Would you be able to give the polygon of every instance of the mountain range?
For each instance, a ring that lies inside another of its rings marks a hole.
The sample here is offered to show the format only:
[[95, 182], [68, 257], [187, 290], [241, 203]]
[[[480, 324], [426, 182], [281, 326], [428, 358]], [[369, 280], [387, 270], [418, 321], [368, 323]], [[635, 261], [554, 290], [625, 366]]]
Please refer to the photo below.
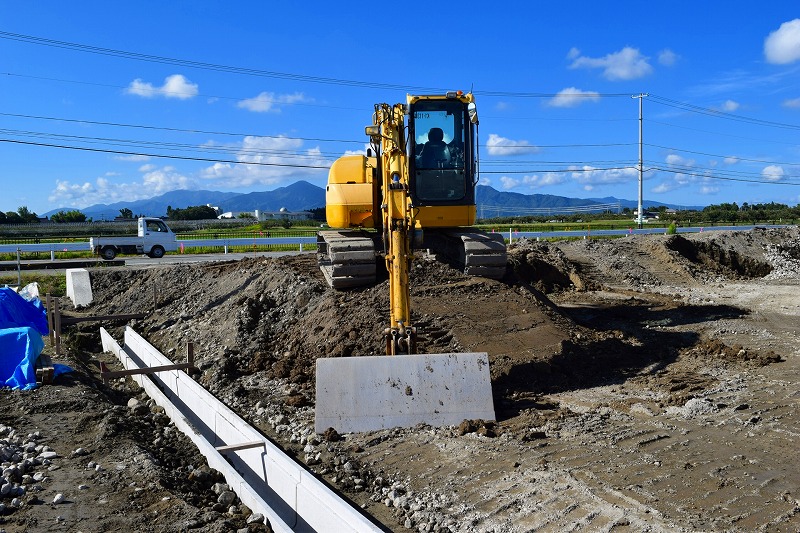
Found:
[[[302, 180], [270, 191], [237, 193], [202, 190], [176, 190], [149, 199], [109, 204], [98, 204], [82, 209], [66, 207], [52, 210], [39, 216], [50, 216], [61, 211], [79, 210], [94, 220], [110, 220], [120, 215], [120, 209], [129, 209], [136, 215], [165, 216], [169, 206], [175, 209], [208, 204], [219, 208], [222, 212], [260, 211], [279, 211], [282, 207], [291, 212], [304, 211], [325, 206], [325, 189]], [[611, 204], [636, 209], [639, 202], [612, 197], [584, 199], [542, 194], [524, 194], [499, 191], [491, 187], [479, 185], [476, 193], [479, 210], [478, 216], [494, 216], [493, 209], [501, 216], [530, 214], [529, 210], [547, 209], [552, 214], [574, 212], [576, 207], [589, 207], [594, 205]], [[650, 201], [644, 201], [644, 208], [663, 206], [680, 210], [691, 209], [702, 209], [702, 206], [683, 206]]]

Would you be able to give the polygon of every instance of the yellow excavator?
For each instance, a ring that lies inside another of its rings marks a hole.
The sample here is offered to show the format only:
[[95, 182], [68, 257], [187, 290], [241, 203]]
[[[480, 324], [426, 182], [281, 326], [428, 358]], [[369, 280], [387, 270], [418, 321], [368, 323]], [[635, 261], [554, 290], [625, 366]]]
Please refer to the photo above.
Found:
[[337, 290], [376, 282], [376, 257], [383, 257], [388, 272], [390, 296], [390, 322], [384, 333], [387, 355], [317, 359], [317, 393], [315, 429], [320, 433], [331, 427], [340, 432], [363, 431], [422, 423], [434, 425], [456, 424], [465, 419], [494, 419], [487, 353], [416, 354], [416, 330], [411, 321], [410, 283], [409, 274], [415, 250], [440, 256], [472, 275], [501, 279], [506, 270], [506, 248], [502, 235], [471, 229], [476, 219], [475, 195], [478, 175], [477, 112], [473, 94], [456, 91], [440, 95], [408, 96], [405, 104], [375, 104], [372, 125], [365, 127], [371, 146], [365, 156], [346, 156], [337, 160], [330, 169], [326, 194], [326, 218], [331, 230], [317, 233], [319, 266], [329, 285]]

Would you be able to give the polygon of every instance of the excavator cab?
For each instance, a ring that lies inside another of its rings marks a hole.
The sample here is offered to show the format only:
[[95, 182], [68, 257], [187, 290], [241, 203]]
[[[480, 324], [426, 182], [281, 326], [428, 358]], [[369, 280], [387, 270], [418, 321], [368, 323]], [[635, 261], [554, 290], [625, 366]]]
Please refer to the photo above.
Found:
[[[408, 124], [411, 156], [409, 161], [411, 195], [415, 206], [475, 205], [476, 153], [474, 143], [474, 126], [470, 118], [469, 106], [471, 102], [471, 95], [449, 93], [442, 96], [410, 97], [408, 105]], [[446, 225], [455, 226], [471, 224], [471, 221], [448, 220]]]

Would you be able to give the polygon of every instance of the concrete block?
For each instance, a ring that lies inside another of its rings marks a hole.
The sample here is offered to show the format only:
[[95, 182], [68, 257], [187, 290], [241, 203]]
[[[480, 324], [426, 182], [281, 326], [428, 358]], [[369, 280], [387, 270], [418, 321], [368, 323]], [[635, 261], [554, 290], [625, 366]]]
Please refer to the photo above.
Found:
[[447, 353], [392, 356], [373, 356], [317, 359], [316, 384], [315, 432], [321, 433], [331, 426], [340, 433], [369, 431], [395, 427], [411, 427], [421, 422], [434, 426], [457, 425], [465, 419], [495, 420], [487, 353]]
[[90, 277], [87, 269], [66, 269], [66, 294], [72, 300], [74, 307], [85, 306], [91, 304], [93, 300]]

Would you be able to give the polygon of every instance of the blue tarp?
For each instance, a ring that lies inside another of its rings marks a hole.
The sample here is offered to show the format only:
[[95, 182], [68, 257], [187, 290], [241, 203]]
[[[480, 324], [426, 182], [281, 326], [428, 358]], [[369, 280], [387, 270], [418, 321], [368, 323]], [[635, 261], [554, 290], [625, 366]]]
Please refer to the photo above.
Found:
[[[37, 387], [35, 371], [36, 362], [44, 347], [43, 335], [49, 335], [46, 311], [38, 298], [28, 302], [11, 289], [7, 288], [0, 288], [0, 387], [4, 386], [26, 390]], [[53, 376], [72, 371], [71, 367], [55, 364]]]
[[8, 287], [0, 288], [0, 329], [14, 328], [19, 327], [34, 327], [43, 337], [49, 334], [46, 311], [40, 300], [37, 298], [32, 301], [28, 301], [18, 294], [12, 289]]
[[0, 330], [0, 381], [5, 386], [27, 390], [36, 387], [35, 363], [44, 347], [43, 336], [31, 327], [20, 327], [18, 328], [9, 328]]

